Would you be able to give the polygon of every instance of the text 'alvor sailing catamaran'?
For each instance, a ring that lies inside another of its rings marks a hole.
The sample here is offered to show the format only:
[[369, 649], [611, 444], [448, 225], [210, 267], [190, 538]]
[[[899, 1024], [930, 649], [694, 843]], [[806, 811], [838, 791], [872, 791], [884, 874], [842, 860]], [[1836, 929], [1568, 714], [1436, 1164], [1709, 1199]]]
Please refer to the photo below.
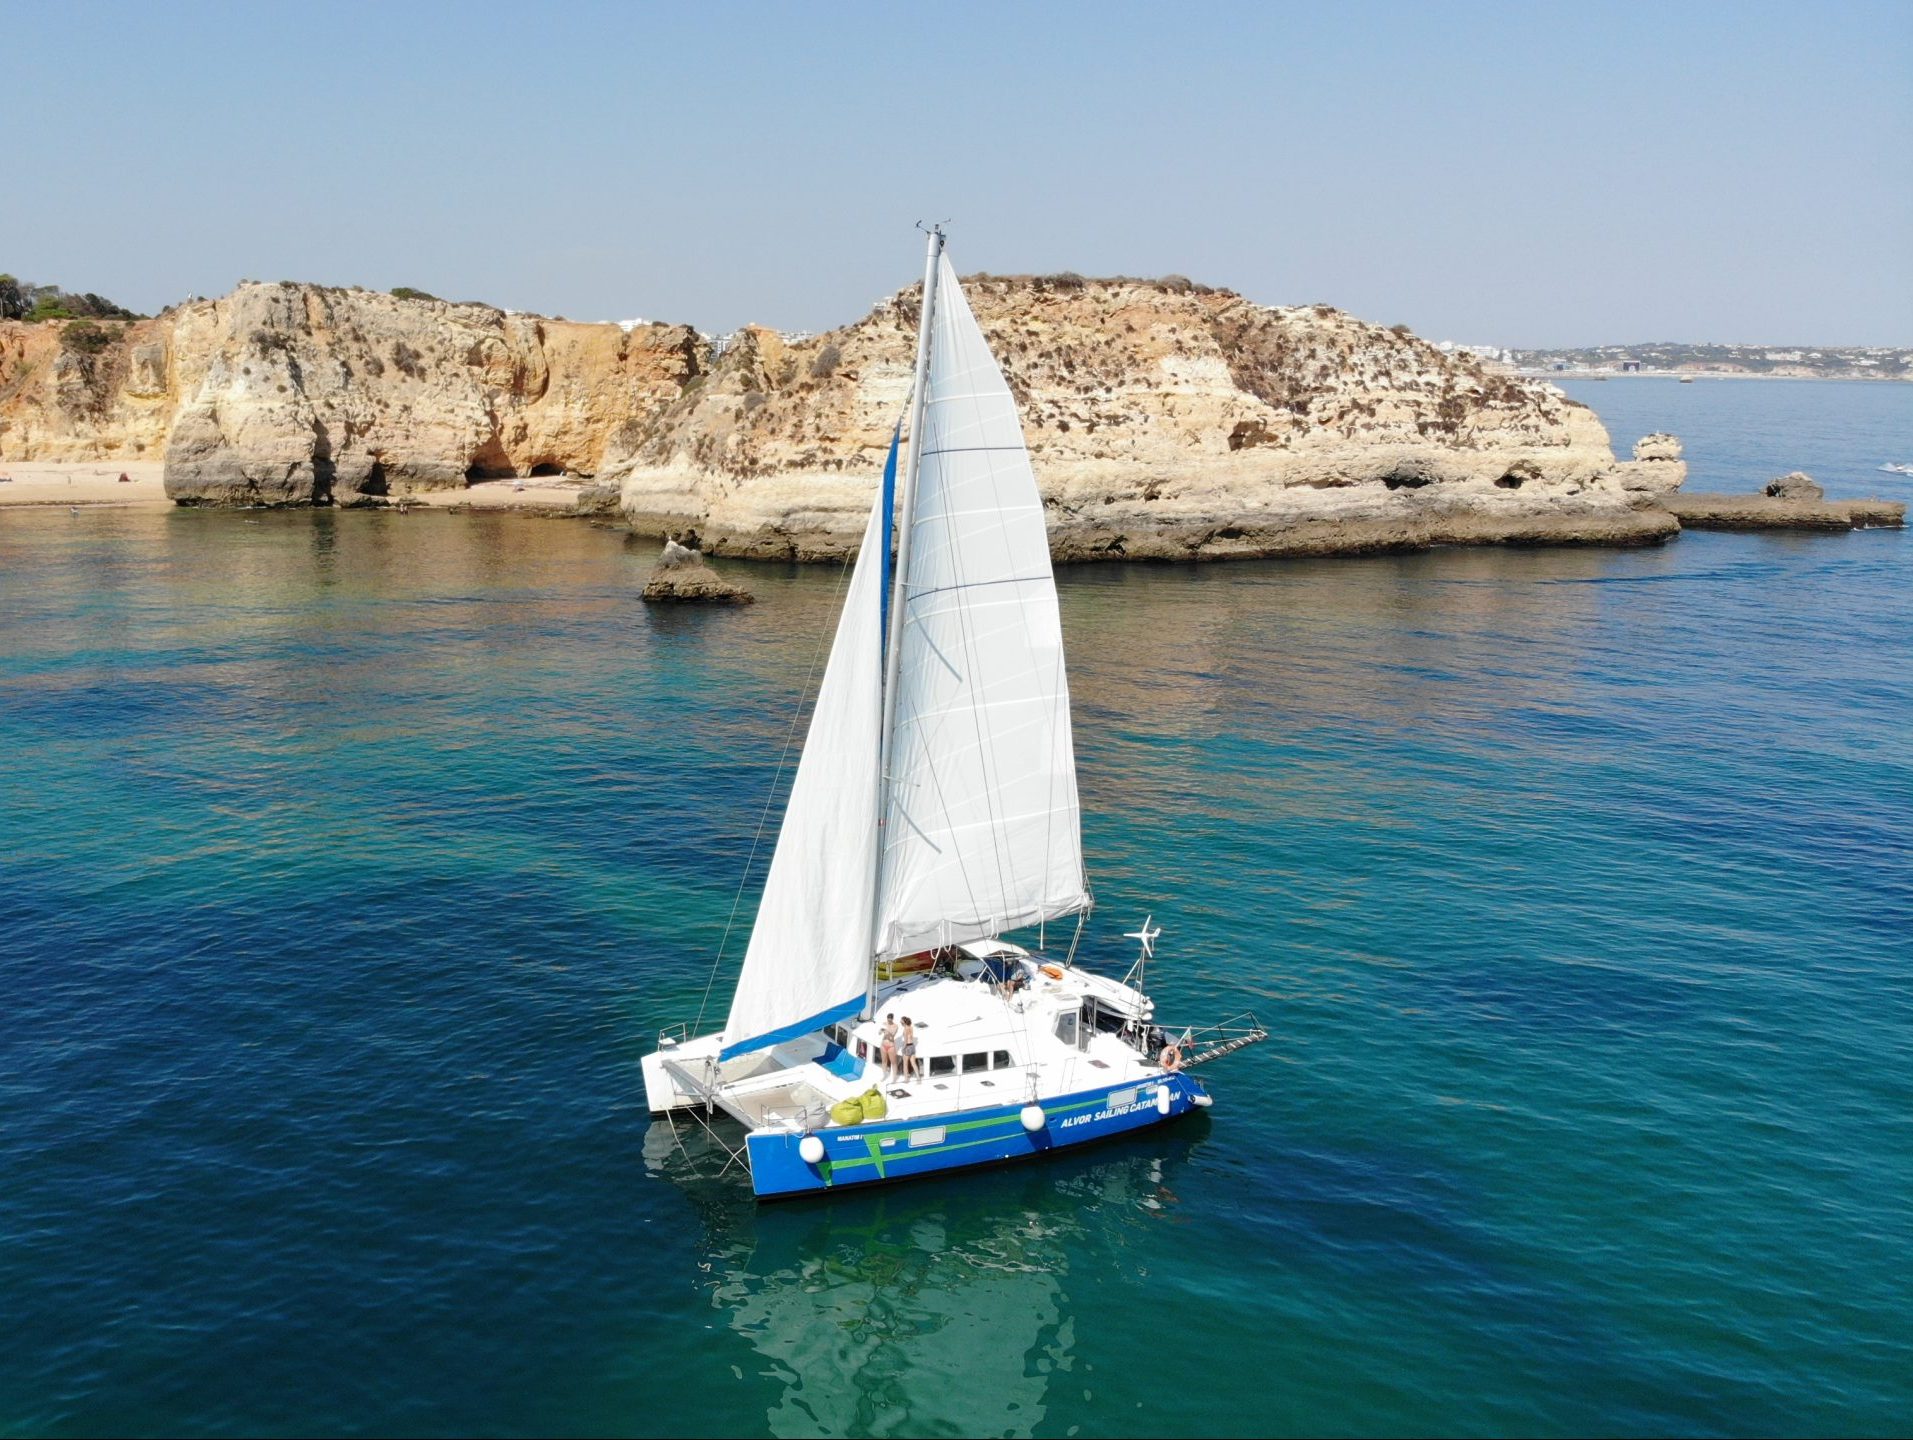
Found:
[[[1001, 937], [1024, 927], [1088, 913], [1067, 679], [1044, 516], [1013, 399], [946, 257], [940, 229], [930, 233], [901, 500], [896, 504], [897, 442], [868, 519], [727, 1021], [721, 1032], [697, 1037], [668, 1032], [642, 1066], [650, 1109], [739, 1122], [755, 1193], [778, 1197], [1022, 1158], [1160, 1122], [1212, 1102], [1191, 1066], [1266, 1036], [1251, 1017], [1176, 1039], [1159, 1025], [1141, 985], [1156, 933], [1145, 920], [1137, 963], [1121, 983], [1075, 965], [1075, 941], [1060, 964]], [[887, 1017], [910, 1018], [917, 1053], [886, 1078], [881, 1039]]]

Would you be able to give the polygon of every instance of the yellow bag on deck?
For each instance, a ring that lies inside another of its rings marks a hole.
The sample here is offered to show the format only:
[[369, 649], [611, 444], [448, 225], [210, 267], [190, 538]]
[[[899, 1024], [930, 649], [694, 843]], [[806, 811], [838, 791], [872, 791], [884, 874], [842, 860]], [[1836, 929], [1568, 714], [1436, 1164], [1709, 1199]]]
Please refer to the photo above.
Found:
[[861, 1117], [867, 1121], [879, 1120], [887, 1116], [887, 1101], [879, 1089], [874, 1086], [860, 1098]]
[[830, 1111], [832, 1122], [838, 1125], [852, 1125], [861, 1123], [865, 1116], [863, 1103], [855, 1097], [839, 1101], [832, 1105]]

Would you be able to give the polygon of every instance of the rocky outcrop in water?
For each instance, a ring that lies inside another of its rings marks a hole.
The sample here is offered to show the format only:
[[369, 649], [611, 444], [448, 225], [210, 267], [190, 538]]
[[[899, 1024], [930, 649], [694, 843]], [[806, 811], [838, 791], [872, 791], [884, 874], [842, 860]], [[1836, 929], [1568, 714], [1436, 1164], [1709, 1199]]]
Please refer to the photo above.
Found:
[[1656, 432], [1639, 439], [1633, 448], [1632, 461], [1615, 465], [1615, 473], [1626, 490], [1637, 495], [1658, 496], [1677, 491], [1686, 479], [1687, 469], [1684, 459], [1682, 441], [1666, 432]]
[[[1677, 527], [1629, 496], [1677, 486], [1684, 472], [1677, 441], [1618, 465], [1598, 418], [1557, 391], [1323, 306], [1271, 308], [1188, 282], [972, 277], [965, 289], [1018, 400], [1058, 559], [1165, 558], [1391, 549], [1488, 541], [1628, 543], [1666, 539]], [[841, 554], [856, 545], [887, 443], [911, 382], [919, 292], [913, 286], [850, 327], [801, 341], [748, 329], [654, 428], [607, 457], [607, 474], [622, 478], [625, 514], [641, 530], [696, 525], [713, 552], [810, 558]]]
[[1783, 499], [1817, 501], [1824, 499], [1824, 489], [1806, 473], [1795, 471], [1769, 482], [1764, 488], [1764, 495]]
[[699, 550], [678, 543], [674, 538], [667, 538], [662, 552], [642, 592], [641, 598], [647, 602], [741, 605], [753, 603], [755, 598], [745, 587], [725, 580], [714, 571]]
[[1775, 495], [1770, 488], [1765, 494], [1688, 493], [1668, 496], [1661, 503], [1688, 529], [1839, 531], [1869, 528], [1896, 528], [1905, 525], [1905, 503], [1880, 500], [1831, 501], [1803, 494]]
[[1830, 531], [1903, 526], [1906, 507], [1904, 503], [1879, 500], [1827, 500], [1822, 486], [1805, 473], [1796, 471], [1770, 481], [1760, 494], [1687, 493], [1662, 497], [1661, 504], [1678, 518], [1684, 528], [1724, 530], [1783, 530]]

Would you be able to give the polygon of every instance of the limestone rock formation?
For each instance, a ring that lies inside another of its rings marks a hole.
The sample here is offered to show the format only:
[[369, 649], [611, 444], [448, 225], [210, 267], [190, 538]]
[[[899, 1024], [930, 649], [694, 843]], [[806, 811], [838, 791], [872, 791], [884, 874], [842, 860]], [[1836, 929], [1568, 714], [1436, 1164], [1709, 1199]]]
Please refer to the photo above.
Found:
[[1867, 528], [1895, 528], [1905, 525], [1905, 503], [1880, 500], [1831, 501], [1807, 495], [1776, 495], [1770, 490], [1763, 494], [1690, 493], [1665, 497], [1661, 504], [1689, 529], [1842, 531]]
[[1777, 498], [1816, 501], [1824, 499], [1824, 489], [1807, 474], [1795, 471], [1769, 482], [1764, 488], [1764, 495]]
[[[171, 426], [174, 407], [170, 397], [170, 319], [163, 317], [130, 323], [58, 321], [36, 323], [0, 322], [0, 458], [55, 461], [160, 458]], [[81, 348], [78, 342], [89, 333], [108, 340], [103, 349]]]
[[642, 592], [642, 599], [647, 602], [687, 602], [737, 605], [754, 603], [754, 596], [744, 587], [725, 580], [712, 569], [700, 551], [677, 542], [675, 538], [667, 538], [661, 555]]
[[[1620, 467], [1594, 414], [1556, 391], [1323, 306], [1272, 308], [1185, 281], [1088, 280], [1072, 277], [970, 278], [964, 287], [1018, 400], [1058, 559], [1214, 556], [1414, 547], [1451, 541], [1659, 540], [1677, 529], [1666, 516], [1635, 508], [1627, 491], [1677, 486], [1685, 467], [1661, 451]], [[919, 289], [913, 286], [842, 330], [796, 342], [762, 329], [746, 330], [648, 433], [632, 429], [606, 459], [606, 476], [622, 477], [625, 514], [640, 531], [696, 524], [714, 552], [816, 559], [855, 548], [889, 437], [911, 382]]]
[[1625, 489], [1637, 495], [1653, 497], [1677, 491], [1685, 481], [1687, 472], [1681, 440], [1671, 434], [1658, 432], [1643, 437], [1634, 445], [1632, 462], [1617, 463], [1615, 473]]
[[[186, 504], [376, 503], [411, 490], [562, 471], [597, 479], [578, 509], [603, 514], [610, 496], [635, 529], [654, 534], [696, 526], [712, 552], [817, 559], [853, 549], [911, 378], [918, 296], [913, 286], [841, 330], [803, 340], [748, 328], [721, 353], [685, 326], [583, 325], [422, 298], [306, 285], [248, 283], [220, 301], [195, 301], [81, 346], [57, 323], [0, 322], [0, 459], [108, 459], [165, 454], [167, 493]], [[1484, 541], [1657, 541], [1676, 528], [1659, 504], [1685, 477], [1678, 440], [1650, 435], [1620, 464], [1597, 417], [1556, 390], [1325, 307], [1267, 307], [1191, 282], [974, 276], [965, 288], [1017, 395], [1058, 558], [1224, 556], [1403, 548]]]
[[511, 314], [489, 307], [307, 285], [247, 283], [222, 300], [193, 302], [115, 334], [116, 344], [90, 357], [62, 347], [60, 325], [0, 324], [0, 456], [24, 459], [106, 459], [165, 454], [167, 493], [183, 503], [342, 503], [502, 476], [594, 472], [616, 430], [646, 423], [701, 372], [706, 349], [689, 327], [588, 325]]
[[626, 332], [613, 325], [579, 325], [515, 315], [482, 306], [306, 286], [249, 285], [193, 314], [179, 329], [206, 363], [196, 385], [184, 391], [166, 458], [166, 492], [180, 501], [303, 503], [461, 486], [472, 479], [594, 471], [613, 432], [662, 408], [699, 369], [700, 353], [694, 331], [664, 324]]

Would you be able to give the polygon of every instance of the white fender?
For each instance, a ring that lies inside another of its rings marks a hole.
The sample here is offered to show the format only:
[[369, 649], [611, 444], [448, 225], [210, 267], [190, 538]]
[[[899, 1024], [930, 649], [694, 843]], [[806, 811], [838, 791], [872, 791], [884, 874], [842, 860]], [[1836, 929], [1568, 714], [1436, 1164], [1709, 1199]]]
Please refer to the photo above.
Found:
[[800, 1141], [798, 1151], [801, 1159], [808, 1164], [815, 1166], [822, 1162], [826, 1154], [824, 1142], [816, 1134], [805, 1134]]
[[1045, 1114], [1041, 1106], [1033, 1103], [1023, 1107], [1020, 1117], [1023, 1128], [1028, 1132], [1033, 1134], [1042, 1130], [1047, 1123]]
[[1209, 1108], [1213, 1103], [1213, 1096], [1207, 1092], [1199, 1090], [1192, 1097], [1193, 1103], [1199, 1108]]
[[1160, 1115], [1166, 1117], [1171, 1113], [1173, 1103], [1170, 1090], [1166, 1085], [1157, 1089], [1155, 1101], [1155, 1107]]

